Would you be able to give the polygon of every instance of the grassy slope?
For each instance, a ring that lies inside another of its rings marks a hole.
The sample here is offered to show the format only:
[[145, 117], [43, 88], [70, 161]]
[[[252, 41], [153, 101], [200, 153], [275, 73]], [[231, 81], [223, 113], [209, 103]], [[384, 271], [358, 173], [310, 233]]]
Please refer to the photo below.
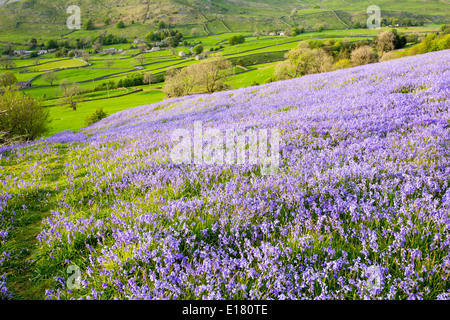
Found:
[[58, 106], [50, 107], [50, 114], [53, 119], [52, 128], [47, 136], [50, 136], [56, 133], [67, 130], [77, 131], [84, 127], [85, 127], [84, 122], [85, 117], [91, 114], [97, 108], [102, 108], [109, 115], [110, 115], [119, 111], [135, 107], [141, 105], [149, 104], [163, 100], [165, 95], [163, 92], [156, 90], [148, 91], [135, 93], [122, 97], [114, 98], [114, 100], [106, 99], [80, 103], [77, 108], [77, 111], [74, 111], [69, 108], [62, 106]]
[[[255, 83], [262, 83], [273, 74], [274, 66], [273, 64], [266, 68], [261, 63], [283, 59], [284, 52], [297, 46], [299, 41], [318, 38], [341, 38], [346, 37], [349, 41], [377, 35], [378, 30], [328, 30], [321, 33], [305, 33], [294, 38], [272, 37], [262, 37], [258, 39], [249, 34], [244, 44], [230, 47], [226, 45], [221, 51], [228, 59], [235, 62], [239, 57], [243, 58], [245, 66], [257, 64], [244, 73], [239, 69], [237, 74], [229, 77], [225, 80], [233, 89], [250, 86]], [[52, 87], [39, 76], [32, 82], [39, 87], [25, 90], [26, 93], [38, 98], [44, 95], [48, 99], [44, 105], [53, 105], [63, 103], [58, 99], [53, 99], [60, 96], [62, 92], [58, 85], [62, 79], [66, 79], [70, 82], [81, 82], [81, 88], [89, 89], [109, 80], [117, 81], [127, 75], [137, 72], [130, 66], [134, 56], [127, 54], [111, 56], [116, 63], [110, 68], [106, 68], [104, 64], [105, 56], [94, 56], [91, 61], [92, 65], [88, 67], [61, 70], [57, 70], [76, 66], [80, 61], [72, 59], [42, 59], [38, 66], [33, 66], [31, 59], [15, 60], [18, 66], [25, 67], [30, 71], [41, 70], [37, 72], [23, 73], [15, 72], [19, 80], [28, 80], [49, 70], [56, 70], [58, 78]], [[125, 93], [125, 90], [113, 90], [109, 91], [101, 91], [85, 95], [82, 100], [105, 98], [109, 95], [110, 99], [81, 102], [76, 113], [63, 106], [57, 106], [51, 107], [51, 115], [54, 120], [49, 135], [67, 130], [72, 130], [76, 131], [83, 127], [85, 116], [95, 111], [96, 107], [102, 107], [109, 114], [125, 109], [163, 100], [165, 95], [160, 91], [136, 93], [129, 96], [114, 98], [114, 97]], [[145, 70], [157, 74], [163, 72], [169, 67], [182, 67], [199, 62], [192, 60], [183, 60], [175, 57], [166, 50], [159, 52], [146, 54]], [[224, 34], [195, 39], [207, 44], [226, 44], [227, 40], [233, 33]], [[431, 26], [427, 28], [398, 28], [402, 32], [420, 32], [436, 30], [437, 26]], [[105, 78], [99, 80], [100, 76]]]
[[[357, 20], [365, 21], [368, 1], [359, 0], [350, 2], [334, 0], [328, 1], [311, 0], [294, 2], [287, 0], [275, 1], [256, 1], [252, 0], [238, 1], [175, 0], [155, 1], [122, 0], [118, 1], [109, 0], [97, 1], [79, 0], [74, 3], [81, 7], [82, 20], [92, 18], [97, 25], [101, 25], [105, 17], [109, 17], [113, 22], [108, 31], [120, 35], [124, 35], [131, 38], [142, 37], [150, 30], [156, 30], [155, 20], [164, 20], [187, 35], [194, 26], [198, 27], [201, 35], [216, 34], [232, 31], [244, 31], [281, 30], [299, 24], [311, 29], [315, 24], [326, 22], [330, 29], [345, 29], [347, 25]], [[44, 0], [26, 0], [0, 6], [0, 27], [8, 32], [2, 32], [2, 41], [17, 41], [24, 38], [36, 37], [39, 41], [51, 37], [58, 38], [71, 35], [65, 24], [68, 16], [65, 9], [66, 3], [61, 0], [56, 1]], [[400, 18], [409, 17], [429, 23], [433, 21], [441, 23], [449, 20], [449, 7], [442, 0], [432, 0], [425, 2], [418, 0], [381, 0], [376, 3], [381, 8], [383, 17], [395, 16]], [[126, 29], [115, 29], [114, 22], [121, 19], [129, 24]], [[290, 16], [293, 8], [297, 8], [297, 14]], [[83, 32], [77, 31], [77, 37], [84, 37]], [[130, 26], [131, 20], [136, 20], [136, 24]], [[334, 14], [339, 9], [339, 18]]]
[[[18, 259], [11, 259], [9, 263], [4, 270], [8, 272], [9, 279], [13, 279], [9, 284], [14, 291], [20, 293], [14, 298], [43, 298], [43, 289], [50, 286], [52, 282], [52, 277], [56, 274], [64, 276], [64, 269], [50, 268], [46, 269], [44, 264], [37, 268], [32, 264], [41, 258], [37, 255], [36, 236], [40, 230], [40, 221], [49, 214], [50, 210], [57, 208], [61, 201], [65, 201], [63, 189], [71, 186], [67, 184], [59, 184], [59, 190], [56, 183], [60, 181], [65, 182], [63, 175], [67, 175], [66, 172], [76, 172], [76, 178], [82, 177], [86, 173], [83, 167], [77, 172], [71, 169], [77, 163], [86, 156], [86, 150], [71, 149], [63, 145], [55, 145], [55, 150], [38, 153], [30, 152], [30, 157], [22, 157], [22, 163], [12, 159], [3, 158], [1, 164], [4, 169], [5, 176], [20, 177], [19, 179], [25, 181], [43, 177], [42, 185], [37, 189], [22, 190], [18, 188], [14, 190], [23, 194], [20, 198], [18, 197], [10, 205], [10, 209], [17, 209], [18, 214], [15, 223], [16, 228], [11, 234], [10, 239], [6, 244], [5, 249], [12, 250], [17, 250]], [[72, 193], [74, 200], [69, 200], [69, 203], [75, 203], [83, 196], [88, 196], [87, 191]], [[352, 253], [360, 255], [360, 248], [354, 248]], [[27, 211], [23, 212], [21, 208], [22, 203], [27, 205]], [[87, 206], [82, 205], [80, 210], [92, 210]], [[45, 173], [41, 176], [38, 169]], [[423, 246], [424, 241], [417, 245]], [[39, 166], [35, 163], [39, 161]]]

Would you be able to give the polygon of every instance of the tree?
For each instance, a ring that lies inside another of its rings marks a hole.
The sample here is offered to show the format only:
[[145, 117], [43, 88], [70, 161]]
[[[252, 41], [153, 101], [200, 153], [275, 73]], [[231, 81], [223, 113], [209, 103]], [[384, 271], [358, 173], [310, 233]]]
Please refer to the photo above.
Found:
[[80, 85], [76, 83], [72, 85], [68, 87], [67, 87], [63, 95], [63, 100], [65, 104], [73, 110], [76, 111], [76, 106], [80, 98], [80, 95], [82, 91]]
[[169, 51], [170, 51], [172, 55], [176, 56], [178, 53], [178, 52], [175, 48], [171, 47], [169, 47]]
[[65, 47], [63, 47], [59, 49], [55, 52], [55, 57], [58, 58], [60, 58], [66, 56], [66, 55], [68, 51]]
[[245, 37], [242, 35], [234, 35], [236, 36], [232, 36], [229, 40], [229, 44], [232, 45], [241, 44], [245, 42]]
[[46, 82], [50, 83], [50, 85], [53, 85], [53, 82], [57, 80], [58, 76], [54, 71], [49, 71], [51, 72], [45, 73], [46, 74], [42, 75], [42, 79]]
[[63, 91], [63, 95], [64, 95], [66, 91], [69, 84], [69, 81], [65, 78], [61, 80], [59, 86], [62, 91]]
[[157, 37], [157, 33], [154, 34], [154, 33], [150, 31], [145, 37], [146, 41], [149, 42], [155, 41], [158, 40]]
[[201, 63], [196, 65], [199, 70], [197, 83], [205, 92], [210, 93], [224, 89], [226, 86], [221, 80], [226, 73], [229, 72], [232, 67], [231, 62], [219, 55], [208, 59]]
[[149, 84], [149, 85], [151, 89], [151, 84], [156, 82], [157, 78], [155, 77], [153, 73], [149, 72], [150, 73], [145, 73], [144, 76], [144, 83]]
[[141, 53], [145, 52], [147, 49], [148, 48], [146, 43], [142, 43], [138, 45], [140, 46], [138, 47]]
[[301, 33], [301, 31], [298, 27], [295, 27], [291, 28], [291, 35], [294, 36], [295, 36]]
[[357, 29], [361, 28], [361, 23], [358, 21], [356, 21], [353, 25], [353, 29]]
[[117, 22], [116, 27], [119, 29], [125, 28], [125, 26], [124, 22], [120, 20], [120, 21]]
[[97, 39], [95, 43], [94, 43], [92, 47], [94, 51], [95, 52], [99, 52], [101, 50], [102, 46], [101, 42]]
[[10, 89], [15, 85], [19, 82], [18, 81], [13, 72], [8, 71], [1, 74], [0, 75], [0, 87], [4, 87]]
[[2, 53], [2, 54], [7, 55], [11, 55], [13, 53], [14, 49], [12, 44], [8, 43], [7, 43], [3, 46]]
[[317, 23], [314, 25], [314, 29], [319, 32], [321, 32], [325, 29], [327, 28], [327, 24], [325, 23]]
[[7, 142], [15, 139], [24, 140], [33, 140], [38, 138], [49, 131], [49, 125], [51, 121], [48, 109], [43, 107], [38, 101], [30, 96], [21, 94], [20, 92], [12, 90], [7, 90], [0, 98], [0, 129], [4, 134], [3, 139]]
[[0, 67], [1, 65], [3, 69], [13, 69], [17, 66], [16, 65], [14, 61], [12, 61], [11, 57], [8, 56], [4, 56], [0, 58]]
[[146, 59], [144, 55], [142, 54], [139, 55], [135, 58], [136, 62], [140, 64], [142, 66]]
[[232, 68], [232, 64], [222, 56], [216, 56], [197, 64], [191, 65], [180, 70], [167, 70], [164, 89], [169, 97], [176, 97], [189, 94], [196, 88], [201, 92], [210, 93], [228, 88], [223, 82], [222, 79], [230, 70]]
[[381, 53], [386, 52], [393, 50], [394, 50], [395, 46], [394, 44], [395, 40], [395, 35], [392, 31], [388, 30], [379, 34], [376, 41], [377, 45], [377, 48]]
[[83, 51], [81, 55], [81, 59], [87, 63], [89, 63], [90, 59], [90, 55], [89, 52], [85, 51]]
[[46, 45], [46, 49], [56, 49], [60, 46], [58, 46], [58, 42], [56, 40], [50, 39], [52, 40], [48, 40]]
[[276, 77], [281, 80], [298, 77], [303, 75], [329, 71], [332, 69], [333, 59], [325, 50], [321, 49], [300, 48], [302, 47], [293, 49], [286, 54], [286, 60], [278, 64], [275, 73]]
[[28, 47], [30, 50], [36, 48], [37, 44], [37, 40], [34, 38], [33, 38], [29, 40], [27, 46], [28, 44]]
[[111, 58], [109, 58], [105, 60], [104, 63], [105, 65], [108, 69], [112, 67], [112, 65], [116, 64], [115, 63], [115, 60]]
[[94, 24], [92, 20], [93, 19], [88, 19], [84, 21], [83, 25], [83, 29], [86, 30], [93, 30], [94, 28]]
[[366, 45], [367, 46], [362, 46], [352, 51], [351, 56], [351, 60], [352, 64], [357, 66], [372, 63], [374, 63], [378, 61], [378, 56], [373, 50], [370, 46]]
[[85, 125], [86, 127], [101, 120], [102, 119], [107, 117], [107, 115], [103, 110], [102, 108], [97, 108], [95, 112], [85, 118]]
[[160, 29], [164, 29], [166, 26], [165, 22], [161, 21], [159, 21], [158, 24], [158, 28]]
[[164, 41], [167, 46], [172, 47], [177, 47], [179, 42], [178, 43], [178, 39], [175, 37], [166, 37]]
[[392, 29], [393, 34], [395, 35], [394, 44], [394, 49], [400, 49], [406, 46], [407, 40], [405, 36], [402, 36], [398, 34], [396, 29]]
[[110, 24], [110, 19], [109, 18], [105, 18], [104, 23], [105, 26], [109, 26]]
[[193, 52], [198, 55], [202, 53], [204, 49], [205, 48], [201, 45], [200, 44], [196, 45], [193, 49]]
[[193, 28], [191, 31], [191, 36], [196, 37], [199, 35], [199, 31], [198, 28]]

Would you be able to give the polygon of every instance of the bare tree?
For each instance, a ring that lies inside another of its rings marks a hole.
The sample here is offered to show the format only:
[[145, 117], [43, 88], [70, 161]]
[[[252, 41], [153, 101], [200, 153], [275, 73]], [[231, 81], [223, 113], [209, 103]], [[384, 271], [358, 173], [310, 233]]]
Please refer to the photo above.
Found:
[[142, 66], [144, 62], [146, 59], [146, 57], [142, 54], [139, 55], [135, 58], [136, 62], [140, 64]]
[[42, 79], [46, 82], [50, 83], [50, 85], [53, 85], [53, 82], [57, 80], [58, 76], [54, 71], [49, 71], [51, 72], [45, 73], [46, 74], [42, 75]]
[[191, 36], [196, 37], [199, 35], [199, 31], [198, 28], [193, 28], [191, 31]]
[[149, 84], [150, 89], [151, 88], [151, 84], [155, 82], [156, 82], [157, 79], [156, 78], [153, 73], [149, 72], [150, 73], [145, 73], [144, 76], [144, 80], [143, 78], [144, 83]]
[[175, 48], [171, 47], [170, 46], [169, 51], [170, 51], [172, 55], [177, 56], [178, 52]]
[[216, 56], [203, 61], [198, 64], [191, 65], [180, 70], [172, 70], [166, 76], [164, 90], [170, 98], [189, 94], [195, 89], [201, 92], [211, 93], [228, 88], [221, 79], [229, 72], [232, 67], [232, 63], [221, 56]]
[[67, 88], [69, 84], [69, 81], [65, 78], [61, 80], [59, 86], [62, 91], [63, 89], [63, 96], [66, 92]]
[[115, 60], [111, 58], [109, 58], [104, 61], [105, 66], [109, 69], [110, 68], [115, 64]]
[[140, 52], [142, 53], [146, 51], [147, 49], [148, 48], [146, 43], [141, 43], [138, 48], [139, 48]]
[[77, 82], [69, 87], [67, 87], [64, 94], [63, 95], [63, 102], [75, 111], [77, 110], [76, 106], [80, 99], [80, 95], [82, 91], [81, 87]]
[[395, 46], [394, 44], [395, 40], [395, 35], [392, 31], [388, 30], [379, 34], [376, 41], [377, 45], [377, 48], [381, 53], [390, 51], [394, 50]]
[[99, 50], [102, 48], [102, 44], [97, 40], [92, 47], [95, 52], [101, 51]]
[[85, 51], [83, 51], [81, 55], [81, 59], [83, 60], [87, 63], [89, 63], [89, 62], [91, 58], [89, 52]]
[[4, 69], [13, 69], [17, 66], [16, 65], [14, 61], [12, 61], [11, 57], [8, 56], [4, 56], [0, 58], [0, 64], [3, 68]]
[[333, 61], [332, 57], [322, 49], [296, 48], [290, 51], [285, 55], [286, 61], [279, 63], [275, 71], [275, 76], [281, 80], [298, 77], [303, 75], [317, 73], [330, 71], [332, 69]]
[[367, 46], [362, 46], [352, 51], [351, 56], [351, 60], [352, 64], [357, 66], [372, 63], [374, 63], [378, 61], [378, 56], [371, 47], [366, 45]]
[[199, 76], [198, 82], [200, 86], [204, 88], [207, 93], [212, 93], [219, 90], [219, 89], [223, 88], [224, 84], [221, 80], [227, 71], [229, 71], [232, 67], [232, 63], [228, 60], [220, 56], [216, 56], [206, 60], [202, 63], [198, 65], [200, 71]]

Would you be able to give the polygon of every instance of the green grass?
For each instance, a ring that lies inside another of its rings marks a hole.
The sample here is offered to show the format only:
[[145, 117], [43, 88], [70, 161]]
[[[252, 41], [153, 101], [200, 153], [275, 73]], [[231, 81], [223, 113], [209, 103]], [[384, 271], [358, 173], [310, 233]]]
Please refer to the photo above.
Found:
[[263, 84], [264, 81], [272, 76], [275, 68], [276, 63], [270, 63], [268, 64], [264, 64], [253, 67], [250, 71], [234, 75], [227, 77], [225, 82], [231, 86], [234, 89], [250, 86], [256, 84], [254, 83]]
[[37, 71], [49, 71], [59, 69], [71, 68], [85, 66], [86, 62], [78, 60], [79, 59], [69, 59], [65, 60], [49, 62], [43, 64], [38, 65], [28, 68]]
[[[115, 81], [138, 72], [152, 72], [162, 78], [168, 68], [181, 68], [199, 62], [192, 59], [182, 59], [167, 50], [141, 54], [145, 57], [144, 70], [140, 71], [135, 69], [137, 49], [129, 50], [131, 44], [104, 45], [104, 48], [123, 48], [125, 53], [108, 56], [92, 53], [89, 66], [77, 59], [56, 59], [52, 53], [40, 56], [38, 65], [34, 65], [33, 59], [14, 59], [18, 68], [13, 70], [19, 81], [25, 81], [37, 76], [33, 82], [34, 88], [24, 90], [25, 93], [37, 98], [46, 97], [44, 105], [49, 106], [61, 103], [62, 90], [58, 86], [63, 79], [67, 79], [70, 83], [80, 83], [81, 89], [90, 90], [105, 82]], [[215, 33], [221, 33], [208, 36], [186, 37], [189, 42], [197, 42], [201, 41], [206, 51], [212, 47], [225, 46], [218, 52], [234, 63], [240, 58], [244, 60], [243, 65], [250, 71], [229, 77], [225, 81], [233, 88], [245, 87], [257, 83], [262, 84], [265, 80], [273, 75], [274, 64], [266, 64], [270, 62], [284, 60], [284, 53], [297, 46], [300, 41], [319, 39], [327, 39], [355, 41], [367, 38], [374, 38], [378, 33], [388, 29], [372, 30], [363, 29], [337, 30], [326, 30], [322, 32], [306, 32], [295, 37], [263, 36], [255, 37], [252, 32], [229, 32], [227, 27], [231, 29], [233, 24], [228, 21], [223, 21], [215, 16], [207, 23], [208, 31]], [[75, 115], [80, 114], [87, 110], [92, 113], [96, 108], [89, 106], [100, 105], [109, 109], [109, 113], [164, 99], [164, 94], [159, 91], [152, 93], [145, 92], [133, 94], [129, 96], [115, 98], [115, 96], [123, 94], [125, 90], [110, 90], [108, 100], [95, 100], [108, 97], [108, 91], [102, 91], [85, 94], [83, 99], [91, 99], [95, 101], [81, 103], [78, 111], [74, 113], [69, 109], [61, 107], [50, 107], [54, 121], [51, 134], [66, 130], [78, 130], [84, 122], [84, 113], [80, 120], [74, 120]], [[423, 33], [437, 30], [441, 25], [430, 24], [422, 27], [396, 28], [402, 33], [419, 32]], [[80, 30], [66, 35], [68, 39], [80, 37], [95, 37], [100, 30], [91, 31]], [[228, 46], [228, 40], [231, 36], [241, 34], [246, 37], [246, 43], [234, 46]], [[53, 70], [57, 73], [58, 78], [51, 87], [42, 77], [43, 73]], [[146, 33], [153, 28], [138, 23], [129, 29]], [[118, 35], [124, 30], [117, 30], [112, 27], [101, 28]], [[310, 9], [302, 11], [301, 15], [321, 12], [321, 10]], [[105, 64], [106, 59], [113, 59], [114, 63], [109, 69]], [[38, 44], [51, 37], [44, 33], [42, 37], [38, 39]], [[126, 35], [130, 42], [134, 39], [131, 35]], [[135, 37], [143, 42], [143, 35]], [[182, 46], [177, 51], [183, 50], [187, 48]], [[0, 40], [4, 41], [1, 34]], [[243, 71], [239, 68], [238, 73]], [[157, 85], [162, 86], [163, 82]]]
[[78, 103], [76, 111], [64, 106], [59, 106], [49, 107], [50, 115], [53, 120], [51, 126], [51, 130], [47, 136], [50, 136], [59, 132], [68, 130], [77, 131], [84, 127], [84, 119], [98, 108], [102, 108], [109, 115], [127, 109], [142, 105], [158, 102], [163, 100], [165, 95], [163, 92], [156, 90], [150, 90], [136, 93], [121, 97], [111, 99], [99, 100], [88, 102]]

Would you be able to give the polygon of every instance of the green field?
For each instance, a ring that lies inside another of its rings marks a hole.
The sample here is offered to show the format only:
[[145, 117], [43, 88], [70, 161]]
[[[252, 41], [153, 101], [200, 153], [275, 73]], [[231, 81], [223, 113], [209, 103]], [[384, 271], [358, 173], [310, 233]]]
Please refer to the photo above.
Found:
[[98, 108], [102, 108], [109, 115], [120, 111], [138, 106], [149, 104], [162, 101], [165, 95], [162, 91], [155, 90], [143, 91], [125, 96], [112, 99], [106, 99], [80, 103], [75, 111], [69, 108], [61, 106], [57, 106], [49, 107], [51, 118], [53, 119], [52, 128], [48, 135], [49, 136], [59, 132], [68, 130], [77, 131], [84, 127], [84, 119]]
[[[180, 68], [199, 62], [193, 59], [183, 59], [167, 50], [140, 54], [146, 58], [142, 61], [143, 71], [138, 70], [134, 67], [140, 64], [135, 61], [140, 51], [133, 49], [129, 50], [130, 44], [120, 44], [118, 45], [107, 45], [103, 48], [124, 48], [124, 53], [109, 56], [98, 54], [91, 54], [89, 65], [77, 58], [54, 58], [50, 53], [40, 57], [38, 62], [30, 58], [13, 58], [17, 66], [13, 71], [19, 81], [33, 80], [33, 87], [22, 91], [36, 98], [45, 97], [44, 105], [49, 106], [53, 120], [51, 134], [66, 130], [78, 130], [83, 127], [85, 116], [93, 112], [100, 106], [109, 114], [128, 108], [164, 100], [165, 94], [161, 91], [146, 91], [120, 97], [131, 90], [120, 89], [85, 93], [81, 99], [91, 101], [78, 103], [77, 112], [60, 105], [64, 102], [61, 98], [63, 90], [58, 86], [64, 78], [70, 83], [79, 83], [83, 90], [91, 90], [104, 82], [115, 81], [140, 72], [151, 72], [157, 75], [162, 75], [170, 68]], [[234, 89], [262, 83], [273, 75], [276, 62], [284, 59], [284, 53], [297, 46], [299, 42], [313, 40], [357, 41], [363, 39], [372, 39], [380, 32], [389, 28], [378, 30], [359, 29], [343, 30], [326, 30], [322, 32], [307, 32], [294, 37], [266, 36], [255, 36], [250, 33], [242, 33], [246, 38], [245, 43], [233, 46], [228, 45], [228, 40], [231, 36], [241, 34], [228, 32], [204, 37], [188, 38], [192, 43], [202, 42], [206, 50], [223, 46], [218, 52], [235, 64], [239, 58], [243, 61], [244, 69], [237, 68], [234, 74], [228, 76], [224, 81]], [[437, 30], [441, 25], [429, 24], [422, 27], [397, 28], [399, 32], [406, 34], [411, 33], [425, 33]], [[43, 75], [51, 70], [57, 74], [57, 78], [52, 85], [44, 80]], [[81, 31], [86, 35], [95, 35], [96, 31]], [[114, 62], [110, 67], [106, 66], [105, 61], [110, 59]], [[213, 25], [220, 29], [225, 24], [217, 22]], [[177, 48], [176, 52], [189, 49], [182, 46]]]
[[[38, 1], [26, 0], [0, 5], [0, 51], [9, 43], [16, 49], [28, 49], [28, 40], [35, 38], [39, 49], [50, 39], [72, 43], [78, 40], [89, 41], [100, 35], [109, 34], [128, 39], [128, 43], [104, 45], [102, 49], [110, 48], [123, 49], [123, 53], [107, 55], [93, 53], [90, 47], [86, 48], [92, 55], [87, 63], [78, 58], [56, 58], [54, 54], [43, 54], [36, 59], [13, 57], [16, 68], [12, 70], [19, 82], [32, 80], [33, 87], [21, 91], [36, 98], [44, 98], [44, 105], [48, 106], [64, 103], [61, 98], [63, 91], [58, 85], [65, 79], [70, 83], [79, 83], [82, 89], [89, 92], [83, 94], [82, 100], [92, 100], [80, 103], [76, 112], [59, 105], [50, 107], [53, 119], [51, 134], [66, 130], [79, 130], [82, 126], [86, 115], [101, 107], [110, 114], [120, 110], [162, 100], [166, 97], [162, 91], [146, 91], [120, 97], [134, 88], [90, 92], [103, 83], [111, 81], [116, 82], [139, 72], [153, 72], [161, 82], [167, 70], [173, 68], [182, 68], [198, 62], [192, 58], [183, 59], [178, 56], [179, 51], [188, 51], [190, 46], [201, 43], [206, 51], [215, 50], [209, 54], [220, 53], [234, 64], [240, 59], [244, 69], [235, 68], [235, 73], [226, 77], [225, 82], [232, 88], [239, 88], [262, 83], [273, 75], [276, 62], [283, 60], [286, 52], [296, 47], [300, 41], [308, 41], [317, 39], [353, 42], [365, 39], [373, 39], [381, 32], [391, 28], [371, 29], [356, 29], [350, 28], [356, 20], [362, 22], [367, 18], [366, 9], [369, 3], [365, 1], [309, 0], [294, 2], [290, 1], [248, 0], [239, 1], [240, 5], [224, 0], [212, 1], [168, 0], [160, 1], [152, 0], [144, 2], [135, 0], [78, 1], [83, 14], [82, 19], [92, 18], [95, 26], [94, 30], [70, 30], [65, 26], [67, 15], [62, 9], [63, 1]], [[408, 18], [425, 24], [421, 26], [396, 28], [400, 33], [424, 35], [438, 30], [443, 22], [449, 21], [449, 7], [436, 0], [424, 2], [419, 0], [405, 0], [391, 1], [383, 0], [377, 4], [382, 10], [382, 18]], [[145, 41], [145, 36], [149, 31], [158, 32], [157, 21], [164, 21], [169, 29], [181, 31], [189, 44], [175, 48], [175, 52], [165, 49], [149, 53], [140, 53], [137, 46]], [[270, 36], [268, 32], [280, 32], [301, 25], [306, 31], [294, 37]], [[228, 45], [228, 39], [235, 35], [243, 35], [246, 39], [245, 43], [232, 46]], [[52, 71], [58, 75], [52, 85], [44, 79], [44, 74]], [[127, 28], [119, 29], [114, 24], [119, 20], [123, 20]], [[318, 24], [323, 24], [326, 28], [321, 32], [315, 31]], [[112, 23], [106, 26], [103, 22], [107, 15]], [[110, 66], [106, 65], [110, 59], [114, 62]], [[157, 87], [163, 87], [164, 83], [158, 83]], [[195, 27], [198, 34], [191, 33]], [[136, 70], [140, 64], [143, 70]], [[138, 61], [140, 57], [144, 57], [143, 61]]]

